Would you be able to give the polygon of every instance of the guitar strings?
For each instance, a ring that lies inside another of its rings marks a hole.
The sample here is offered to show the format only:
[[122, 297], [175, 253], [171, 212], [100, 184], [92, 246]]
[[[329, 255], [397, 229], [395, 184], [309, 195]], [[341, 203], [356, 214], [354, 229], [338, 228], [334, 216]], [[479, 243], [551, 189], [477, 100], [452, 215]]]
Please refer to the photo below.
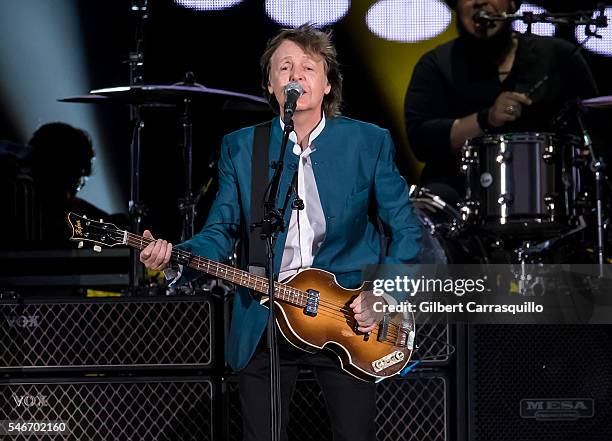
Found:
[[[347, 320], [355, 320], [352, 314], [352, 310], [345, 305], [341, 305], [327, 300], [320, 299], [319, 304], [321, 310], [326, 309], [331, 316], [327, 316], [346, 323]], [[142, 249], [155, 240], [146, 238], [127, 232], [127, 243]], [[201, 257], [185, 251], [176, 248], [170, 253], [173, 257], [185, 260], [190, 260], [194, 258], [199, 260]], [[391, 329], [387, 331], [387, 336], [397, 340], [401, 332], [407, 333], [406, 329], [395, 323], [389, 323]], [[122, 244], [125, 236], [125, 232], [115, 231], [111, 231], [98, 227], [94, 226], [91, 228], [102, 230], [110, 235], [114, 235], [116, 240], [120, 239]], [[242, 271], [217, 262], [211, 261], [219, 268], [227, 267], [226, 274], [228, 274], [228, 270], [232, 272], [237, 272]], [[289, 287], [293, 290], [298, 292], [301, 297], [309, 295], [308, 294], [295, 288]], [[386, 337], [385, 342], [391, 342]], [[198, 270], [200, 267], [199, 262], [197, 262]], [[269, 282], [265, 280], [265, 286]], [[207, 264], [209, 270], [211, 266]], [[379, 335], [377, 330], [376, 335]], [[231, 274], [235, 276], [238, 274]]]
[[[244, 271], [220, 263], [212, 260], [200, 257], [186, 251], [174, 248], [171, 253], [173, 257], [188, 261], [193, 259], [198, 260], [205, 259], [209, 261], [206, 265], [210, 275], [210, 262], [215, 270], [225, 270], [226, 276], [236, 277]], [[354, 320], [353, 311], [347, 306], [323, 299], [319, 299], [319, 306], [323, 309], [327, 309], [330, 314], [340, 321], [346, 322], [347, 318]], [[407, 329], [400, 325], [390, 322], [388, 326], [387, 336], [393, 338], [397, 341], [401, 332], [408, 334]], [[155, 240], [146, 238], [128, 232], [128, 242], [132, 242], [133, 245], [138, 245], [143, 248]], [[279, 284], [279, 282], [275, 282], [280, 289], [287, 287], [299, 294], [300, 300], [305, 301], [304, 297], [308, 296], [308, 293], [297, 289], [288, 285]], [[262, 292], [265, 285], [268, 285], [268, 280], [264, 279], [259, 282], [262, 284]], [[206, 270], [200, 266], [200, 262], [196, 262], [197, 268], [206, 272]], [[262, 277], [249, 274], [249, 277], [257, 279]]]
[[[226, 268], [226, 273], [229, 271], [235, 272], [231, 276], [237, 276], [245, 271], [207, 259], [215, 265], [221, 268], [221, 269]], [[294, 291], [301, 296], [301, 300], [305, 301], [304, 297], [308, 297], [308, 293], [288, 285], [283, 284], [279, 282], [275, 282], [277, 289], [286, 287]], [[320, 299], [320, 304], [325, 304], [331, 307], [335, 307], [340, 310], [351, 311], [347, 305], [337, 303], [323, 299]], [[189, 258], [201, 259], [201, 257], [179, 249], [174, 249], [172, 253], [175, 251], [179, 254], [179, 259], [181, 256], [185, 260]], [[248, 274], [249, 277], [262, 279], [261, 284], [267, 287], [268, 283], [267, 278], [263, 278], [259, 276]], [[135, 236], [139, 242], [143, 242], [140, 237], [127, 233], [132, 236]], [[154, 240], [146, 239], [144, 240], [148, 240], [147, 245]]]
[[[319, 306], [326, 309], [334, 319], [345, 322], [349, 319], [355, 320], [351, 309], [347, 306], [323, 299], [319, 299]], [[155, 240], [127, 232], [127, 240], [128, 244], [142, 249]], [[396, 323], [390, 322], [388, 326], [387, 336], [397, 339], [402, 332], [408, 334], [408, 329]], [[173, 257], [187, 261], [192, 259], [201, 260], [202, 258], [186, 251], [174, 248], [171, 253]], [[123, 243], [126, 232], [121, 230], [113, 231], [93, 225], [92, 229], [102, 230], [106, 234], [113, 235], [115, 239]], [[232, 276], [237, 276], [241, 270], [207, 259], [219, 268], [226, 268], [226, 275], [228, 271], [235, 272]], [[299, 294], [302, 301], [304, 296], [309, 294], [288, 285], [283, 285], [275, 281], [275, 285], [279, 284], [278, 289], [287, 287]], [[268, 285], [267, 278], [262, 284]], [[255, 276], [249, 274], [250, 277], [261, 277]], [[210, 272], [210, 264], [207, 264], [209, 270]], [[198, 269], [200, 269], [199, 261], [198, 263]], [[390, 342], [386, 338], [385, 342]], [[376, 335], [379, 335], [377, 330]]]

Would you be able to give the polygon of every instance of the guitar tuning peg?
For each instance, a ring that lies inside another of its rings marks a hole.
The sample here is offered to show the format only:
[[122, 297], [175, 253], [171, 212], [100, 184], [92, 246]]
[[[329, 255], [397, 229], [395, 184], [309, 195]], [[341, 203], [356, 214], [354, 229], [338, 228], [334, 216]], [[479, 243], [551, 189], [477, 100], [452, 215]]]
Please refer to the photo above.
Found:
[[103, 223], [103, 219], [101, 217], [99, 220], [100, 223]]
[[84, 243], [83, 241], [79, 241], [78, 246], [79, 249], [83, 248], [84, 244]]
[[83, 215], [83, 218], [87, 219], [87, 215]]
[[96, 244], [93, 248], [94, 251], [97, 252], [101, 252], [102, 250], [101, 246], [97, 245]]

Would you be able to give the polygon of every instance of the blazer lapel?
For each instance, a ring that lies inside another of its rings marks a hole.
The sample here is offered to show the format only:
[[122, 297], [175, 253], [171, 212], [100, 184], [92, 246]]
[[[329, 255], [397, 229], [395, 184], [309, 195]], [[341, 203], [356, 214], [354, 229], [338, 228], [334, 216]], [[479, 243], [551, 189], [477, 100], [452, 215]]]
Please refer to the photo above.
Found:
[[337, 195], [333, 188], [334, 183], [332, 170], [339, 157], [336, 151], [337, 146], [331, 134], [330, 126], [333, 125], [333, 119], [330, 118], [326, 120], [326, 125], [324, 129], [314, 141], [315, 149], [311, 156], [311, 161], [321, 204], [326, 224], [326, 236], [332, 228], [335, 215], [333, 208], [338, 203], [334, 199]]

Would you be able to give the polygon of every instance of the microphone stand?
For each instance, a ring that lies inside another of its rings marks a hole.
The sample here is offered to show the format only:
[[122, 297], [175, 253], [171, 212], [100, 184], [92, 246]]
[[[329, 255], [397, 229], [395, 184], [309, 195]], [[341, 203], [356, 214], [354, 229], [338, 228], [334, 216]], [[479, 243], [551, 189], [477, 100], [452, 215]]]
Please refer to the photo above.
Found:
[[[480, 10], [473, 18], [474, 21], [482, 26], [493, 27], [495, 22], [510, 22], [520, 20], [527, 24], [527, 34], [531, 34], [532, 24], [537, 23], [543, 23], [572, 25], [576, 26], [580, 25], [584, 25], [586, 38], [573, 50], [568, 59], [571, 59], [576, 53], [580, 52], [586, 43], [591, 37], [602, 38], [597, 32], [597, 28], [604, 28], [608, 26], [608, 20], [604, 13], [606, 4], [600, 3], [596, 10], [585, 11], [578, 11], [571, 13], [549, 13], [535, 14], [532, 12], [526, 12], [522, 14], [509, 14], [505, 13], [497, 14], [490, 14], [484, 10]], [[550, 79], [547, 73], [529, 89], [525, 96], [530, 97]], [[597, 17], [593, 17], [596, 11], [600, 12]], [[590, 28], [594, 26], [595, 30]], [[558, 64], [562, 64], [559, 60]]]
[[280, 363], [275, 322], [275, 286], [274, 263], [274, 247], [278, 233], [285, 230], [284, 215], [287, 205], [286, 201], [281, 210], [277, 209], [277, 202], [280, 180], [284, 166], [284, 158], [290, 134], [294, 129], [293, 120], [289, 119], [285, 124], [284, 133], [278, 161], [273, 164], [274, 172], [264, 206], [264, 212], [263, 221], [254, 223], [254, 227], [260, 227], [260, 237], [266, 240], [269, 314], [267, 325], [267, 347], [269, 352], [270, 374], [270, 399], [271, 413], [270, 417], [271, 441], [281, 441], [281, 400], [280, 377]]
[[[527, 26], [527, 34], [531, 33], [532, 24], [537, 23], [541, 23], [571, 25], [575, 26], [580, 25], [584, 25], [588, 27], [587, 36], [590, 32], [590, 26], [594, 26], [598, 28], [608, 27], [607, 17], [604, 15], [605, 9], [605, 4], [599, 4], [596, 10], [580, 11], [565, 13], [548, 13], [534, 14], [533, 12], [527, 11], [521, 14], [510, 14], [506, 13], [496, 14], [490, 14], [485, 11], [480, 12], [473, 18], [478, 22], [485, 24], [496, 22], [523, 21]], [[599, 11], [599, 16], [593, 17], [595, 11]]]

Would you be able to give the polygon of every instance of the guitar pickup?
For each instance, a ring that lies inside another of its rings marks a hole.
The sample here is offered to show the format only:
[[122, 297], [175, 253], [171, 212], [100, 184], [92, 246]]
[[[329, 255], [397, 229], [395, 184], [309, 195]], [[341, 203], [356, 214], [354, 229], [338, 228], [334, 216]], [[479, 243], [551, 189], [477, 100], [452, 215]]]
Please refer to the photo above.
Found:
[[304, 314], [313, 317], [317, 316], [320, 298], [320, 294], [317, 290], [309, 289], [306, 291], [308, 295], [306, 300], [306, 304], [304, 308]]
[[389, 317], [386, 313], [379, 325], [377, 337], [377, 340], [380, 342], [386, 341], [388, 333], [389, 321]]

